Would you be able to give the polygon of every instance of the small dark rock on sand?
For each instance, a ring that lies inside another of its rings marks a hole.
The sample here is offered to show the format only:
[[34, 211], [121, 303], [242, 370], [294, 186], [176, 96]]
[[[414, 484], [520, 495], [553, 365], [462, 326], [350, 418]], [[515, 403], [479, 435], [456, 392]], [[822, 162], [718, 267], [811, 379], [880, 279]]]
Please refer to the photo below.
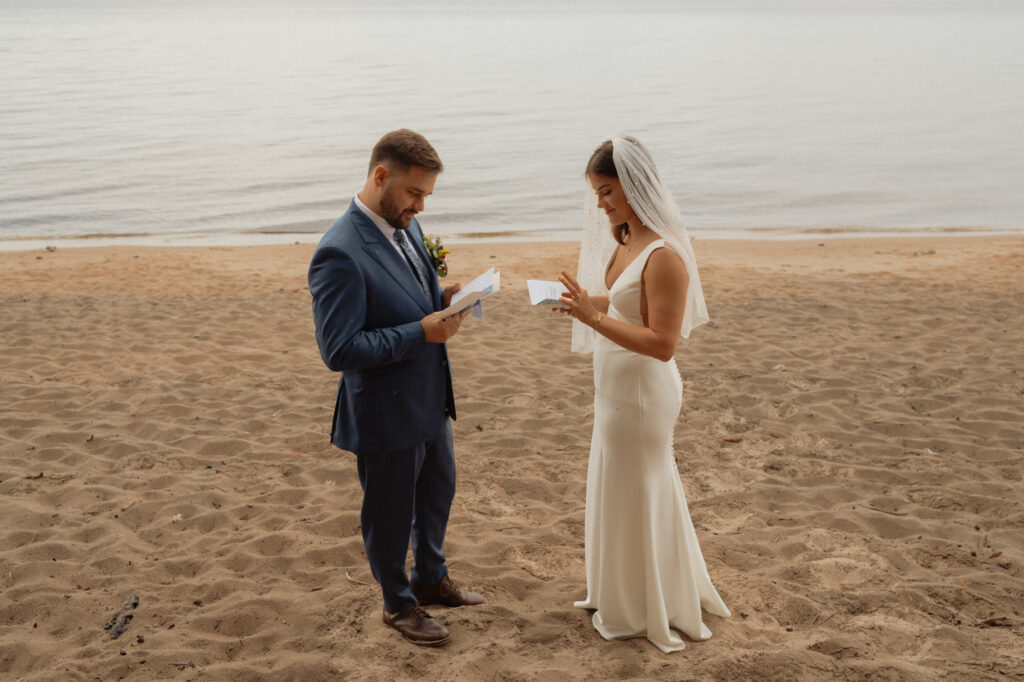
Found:
[[130, 595], [122, 605], [120, 611], [115, 614], [104, 626], [104, 630], [109, 631], [110, 639], [117, 639], [124, 631], [134, 615], [132, 612], [139, 604], [139, 597], [136, 595]]

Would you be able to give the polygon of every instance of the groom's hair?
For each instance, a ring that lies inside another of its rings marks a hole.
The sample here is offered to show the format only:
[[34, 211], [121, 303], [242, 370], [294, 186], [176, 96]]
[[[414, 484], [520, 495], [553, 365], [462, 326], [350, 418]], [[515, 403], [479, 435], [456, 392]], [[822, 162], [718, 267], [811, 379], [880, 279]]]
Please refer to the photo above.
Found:
[[407, 129], [400, 129], [385, 134], [373, 148], [368, 170], [368, 175], [379, 165], [385, 165], [399, 172], [403, 172], [414, 166], [437, 173], [443, 171], [443, 165], [435, 149], [422, 135]]

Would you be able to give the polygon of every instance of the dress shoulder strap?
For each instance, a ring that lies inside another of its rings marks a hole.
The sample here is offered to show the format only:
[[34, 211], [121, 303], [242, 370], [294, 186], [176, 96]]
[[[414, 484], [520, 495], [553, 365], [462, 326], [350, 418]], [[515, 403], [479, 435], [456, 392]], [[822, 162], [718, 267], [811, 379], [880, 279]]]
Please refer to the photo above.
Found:
[[644, 250], [637, 258], [636, 260], [640, 261], [642, 260], [645, 266], [651, 255], [656, 249], [667, 246], [666, 241], [659, 238], [647, 245]]

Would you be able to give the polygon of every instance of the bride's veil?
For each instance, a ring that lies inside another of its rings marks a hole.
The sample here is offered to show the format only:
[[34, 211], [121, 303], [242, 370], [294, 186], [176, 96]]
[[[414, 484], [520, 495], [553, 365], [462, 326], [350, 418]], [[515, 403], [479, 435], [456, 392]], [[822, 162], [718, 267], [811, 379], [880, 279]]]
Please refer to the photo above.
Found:
[[[681, 330], [681, 338], [688, 338], [692, 329], [709, 321], [694, 253], [679, 208], [668, 189], [661, 180], [649, 151], [633, 137], [613, 137], [612, 142], [613, 160], [618, 177], [630, 206], [642, 223], [651, 229], [682, 258], [688, 274], [685, 310]], [[605, 284], [605, 270], [615, 246], [607, 218], [597, 207], [593, 192], [588, 189], [585, 199], [584, 222], [577, 278], [583, 288], [593, 295], [608, 294]], [[573, 324], [572, 347], [573, 352], [592, 353], [596, 331], [575, 319]]]

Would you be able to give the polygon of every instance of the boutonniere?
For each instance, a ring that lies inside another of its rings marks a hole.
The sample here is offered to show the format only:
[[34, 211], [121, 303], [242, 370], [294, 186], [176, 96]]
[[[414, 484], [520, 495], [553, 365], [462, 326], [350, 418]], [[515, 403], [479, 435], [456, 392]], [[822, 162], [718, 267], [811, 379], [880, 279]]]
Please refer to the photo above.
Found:
[[424, 235], [423, 240], [424, 246], [430, 257], [432, 263], [436, 272], [439, 277], [445, 277], [448, 273], [448, 268], [445, 260], [450, 251], [443, 247], [439, 237], [435, 235], [432, 236]]

